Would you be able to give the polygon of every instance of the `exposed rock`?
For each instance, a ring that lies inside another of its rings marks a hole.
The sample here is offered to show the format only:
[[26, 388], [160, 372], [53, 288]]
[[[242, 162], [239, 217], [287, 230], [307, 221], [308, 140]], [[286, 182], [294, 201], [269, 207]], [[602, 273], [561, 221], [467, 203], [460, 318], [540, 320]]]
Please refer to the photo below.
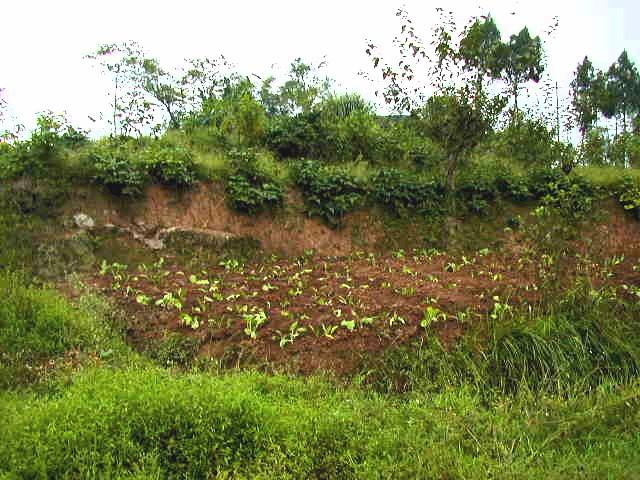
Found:
[[157, 236], [159, 240], [163, 240], [168, 245], [176, 244], [187, 245], [194, 245], [207, 246], [217, 248], [224, 246], [227, 242], [238, 237], [231, 233], [223, 231], [199, 229], [189, 229], [178, 227], [172, 227], [158, 232]]
[[154, 238], [150, 238], [152, 239], [144, 239], [143, 242], [146, 246], [154, 250], [159, 250], [163, 249], [165, 245], [164, 244], [163, 240]]
[[84, 213], [78, 213], [73, 216], [74, 223], [77, 227], [84, 230], [92, 230], [95, 226], [95, 222], [93, 218], [88, 215]]

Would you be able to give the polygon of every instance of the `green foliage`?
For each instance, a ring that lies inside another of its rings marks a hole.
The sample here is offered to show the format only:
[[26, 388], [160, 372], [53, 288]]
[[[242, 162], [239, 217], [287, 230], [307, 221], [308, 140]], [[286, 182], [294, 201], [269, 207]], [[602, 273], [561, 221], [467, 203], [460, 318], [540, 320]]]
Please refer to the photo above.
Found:
[[606, 134], [606, 130], [601, 128], [592, 128], [585, 133], [583, 140], [580, 146], [580, 159], [583, 164], [588, 165], [593, 165], [598, 166], [605, 165], [608, 161], [609, 140]]
[[296, 159], [305, 157], [318, 158], [325, 158], [330, 149], [329, 143], [326, 137], [326, 132], [322, 129], [319, 112], [305, 112], [292, 117], [286, 116], [276, 116], [269, 123], [265, 139], [266, 145], [280, 158]]
[[488, 214], [490, 205], [504, 198], [514, 201], [522, 202], [533, 198], [529, 181], [527, 177], [514, 171], [508, 164], [498, 161], [489, 161], [485, 160], [475, 162], [461, 172], [459, 178], [456, 192], [458, 197], [470, 212], [480, 214]]
[[156, 141], [150, 145], [141, 152], [142, 161], [151, 176], [163, 184], [176, 187], [183, 188], [191, 186], [196, 181], [196, 169], [191, 151], [185, 147], [161, 141]]
[[620, 187], [620, 192], [618, 198], [623, 207], [635, 215], [640, 220], [640, 181], [631, 177], [624, 178]]
[[407, 165], [428, 170], [434, 170], [440, 167], [444, 162], [446, 154], [440, 146], [432, 140], [419, 132], [419, 126], [415, 124], [415, 116], [407, 119], [388, 119], [382, 123], [381, 136], [378, 143], [378, 154], [380, 162], [384, 164]]
[[188, 132], [200, 129], [205, 130], [210, 137], [213, 145], [228, 147], [255, 147], [261, 145], [264, 140], [267, 118], [264, 108], [256, 99], [253, 93], [253, 85], [247, 79], [235, 81], [228, 80], [220, 97], [212, 97], [205, 100], [202, 105], [201, 111], [193, 113], [184, 120], [183, 124]]
[[564, 218], [577, 220], [582, 219], [592, 211], [593, 204], [599, 193], [597, 186], [586, 178], [578, 175], [568, 176], [558, 169], [539, 169], [532, 172], [530, 176], [531, 191], [536, 197], [541, 199], [543, 205], [553, 208], [561, 214]]
[[284, 190], [281, 184], [274, 177], [258, 164], [256, 152], [251, 150], [232, 151], [231, 171], [226, 180], [226, 191], [230, 205], [241, 213], [253, 214], [280, 207], [284, 204]]
[[317, 103], [329, 95], [330, 80], [326, 78], [320, 78], [319, 71], [327, 64], [323, 61], [316, 65], [305, 63], [301, 58], [297, 58], [290, 65], [289, 77], [274, 93], [273, 88], [274, 78], [270, 76], [264, 80], [260, 89], [260, 100], [269, 114], [273, 116], [282, 115], [287, 116], [310, 112]]
[[609, 148], [607, 154], [609, 163], [623, 168], [640, 166], [640, 134], [626, 132], [618, 135], [609, 143]]
[[86, 133], [72, 127], [64, 116], [47, 113], [39, 116], [37, 120], [37, 127], [32, 133], [30, 138], [26, 140], [0, 144], [0, 179], [14, 179], [20, 177], [45, 178], [50, 177], [53, 171], [57, 179], [64, 171], [62, 167], [65, 148], [70, 148], [87, 143]]
[[73, 349], [102, 352], [123, 351], [122, 345], [115, 339], [111, 328], [106, 325], [105, 318], [113, 309], [98, 302], [90, 295], [83, 297], [78, 306], [73, 306], [58, 293], [48, 289], [40, 288], [30, 285], [24, 275], [0, 270], [0, 296], [3, 300], [0, 304], [0, 388], [12, 388], [37, 380], [38, 375], [45, 373], [43, 364]]
[[108, 188], [113, 194], [134, 196], [141, 195], [144, 187], [148, 180], [148, 175], [145, 168], [136, 158], [134, 148], [131, 144], [114, 141], [106, 141], [95, 144], [89, 152], [87, 160], [87, 168], [92, 174], [94, 181]]
[[79, 322], [78, 316], [69, 308], [68, 304], [57, 295], [50, 291], [46, 291], [28, 287], [19, 275], [10, 273], [3, 273], [0, 277], [0, 295], [3, 299], [0, 309], [0, 349], [4, 352], [25, 360], [33, 360], [62, 353], [76, 343], [74, 328]]
[[567, 395], [594, 390], [606, 382], [623, 383], [631, 381], [640, 374], [640, 346], [637, 328], [638, 305], [626, 303], [611, 295], [609, 290], [592, 290], [587, 283], [579, 283], [548, 311], [525, 310], [517, 311], [496, 299], [486, 326], [475, 325], [453, 349], [444, 349], [436, 340], [427, 338], [414, 346], [388, 350], [382, 358], [370, 359], [363, 368], [369, 372], [368, 381], [377, 390], [385, 392], [422, 392], [445, 391], [451, 387], [471, 387], [482, 395], [491, 397], [496, 393], [514, 395], [523, 390]]
[[[201, 375], [175, 376], [158, 370], [120, 371], [101, 370], [78, 376], [70, 387], [50, 397], [6, 396], [0, 399], [6, 420], [0, 424], [0, 476], [19, 478], [298, 478], [347, 479], [364, 478], [448, 478], [482, 479], [490, 475], [499, 478], [561, 478], [582, 476], [588, 478], [633, 478], [638, 466], [637, 384], [624, 387], [606, 385], [591, 395], [551, 396], [535, 399], [523, 392], [518, 396], [486, 401], [466, 387], [405, 397], [405, 401], [362, 393], [355, 389], [340, 391], [328, 383], [312, 379], [306, 381], [254, 373], [221, 376]], [[424, 367], [443, 362], [436, 355], [425, 358]]]
[[166, 140], [148, 140], [142, 139], [136, 140], [121, 138], [95, 142], [88, 151], [84, 168], [96, 182], [106, 187], [115, 194], [135, 196], [142, 194], [145, 186], [150, 180], [154, 180], [165, 185], [181, 188], [189, 187], [194, 183], [197, 177], [195, 162], [191, 151], [185, 147]]
[[506, 128], [495, 134], [492, 143], [493, 151], [498, 155], [516, 162], [526, 167], [539, 166], [550, 166], [557, 160], [556, 156], [554, 134], [541, 120], [526, 118], [521, 114], [517, 114], [514, 121], [508, 124]]
[[371, 194], [373, 199], [396, 214], [401, 215], [409, 211], [416, 211], [422, 214], [437, 215], [442, 213], [442, 203], [444, 195], [444, 187], [436, 181], [423, 179], [397, 169], [389, 168], [383, 168], [373, 177], [371, 185]]
[[501, 96], [491, 98], [480, 92], [474, 93], [468, 88], [447, 91], [441, 95], [432, 96], [419, 113], [417, 124], [421, 127], [422, 131], [440, 145], [447, 155], [446, 174], [446, 186], [449, 191], [453, 191], [455, 183], [455, 174], [468, 159], [470, 151], [478, 145], [491, 131], [499, 113], [504, 107], [504, 100]]
[[364, 203], [366, 193], [364, 188], [356, 179], [340, 168], [326, 166], [313, 161], [304, 161], [295, 165], [293, 174], [296, 184], [302, 191], [309, 216], [317, 215], [331, 226], [336, 227], [340, 226], [344, 215], [358, 207]]

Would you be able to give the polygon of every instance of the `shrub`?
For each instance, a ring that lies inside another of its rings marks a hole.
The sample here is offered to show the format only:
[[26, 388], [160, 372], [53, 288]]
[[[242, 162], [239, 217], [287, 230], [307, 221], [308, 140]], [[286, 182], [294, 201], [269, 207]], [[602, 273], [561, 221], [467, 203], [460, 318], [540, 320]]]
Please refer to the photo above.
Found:
[[640, 220], [640, 182], [630, 177], [625, 177], [619, 190], [618, 200], [624, 208], [632, 213]]
[[163, 184], [180, 188], [189, 187], [195, 182], [197, 176], [192, 154], [187, 148], [161, 141], [156, 141], [141, 152], [141, 156], [146, 167], [151, 176]]
[[189, 366], [197, 354], [200, 341], [196, 338], [177, 333], [172, 333], [160, 340], [147, 351], [147, 354], [158, 362], [161, 366], [172, 367], [185, 367]]
[[88, 169], [93, 172], [94, 181], [108, 188], [112, 193], [133, 196], [141, 195], [144, 187], [148, 180], [148, 175], [143, 164], [136, 159], [131, 145], [107, 142], [96, 144], [90, 152], [88, 158]]
[[609, 147], [609, 142], [606, 133], [606, 129], [602, 128], [593, 128], [586, 133], [580, 146], [579, 156], [583, 165], [588, 165], [601, 166], [607, 164], [607, 154]]
[[489, 204], [503, 197], [516, 201], [525, 201], [532, 198], [533, 194], [530, 190], [527, 179], [504, 163], [499, 161], [482, 161], [472, 165], [460, 173], [457, 184], [457, 194], [459, 198], [470, 211], [474, 213], [484, 214], [488, 212]]
[[553, 131], [549, 130], [542, 120], [524, 118], [522, 112], [515, 120], [510, 122], [506, 128], [495, 134], [492, 142], [495, 153], [503, 157], [517, 162], [525, 166], [549, 166], [556, 160], [554, 149], [555, 140]]
[[231, 171], [226, 180], [226, 191], [229, 202], [233, 208], [243, 213], [254, 214], [270, 209], [277, 208], [284, 204], [284, 192], [282, 186], [258, 164], [255, 151], [250, 150], [232, 151]]
[[326, 158], [328, 152], [332, 151], [327, 135], [320, 122], [320, 112], [313, 111], [302, 113], [292, 117], [283, 115], [274, 117], [269, 123], [265, 137], [265, 142], [268, 148], [274, 152], [279, 158], [288, 159], [298, 159], [303, 157]]
[[446, 155], [442, 148], [429, 138], [420, 134], [404, 119], [386, 118], [383, 122], [383, 127], [380, 133], [378, 149], [379, 161], [383, 163], [403, 163], [417, 167], [434, 169], [442, 165]]
[[577, 220], [581, 219], [592, 210], [593, 204], [599, 193], [598, 187], [585, 177], [574, 175], [569, 176], [559, 169], [539, 169], [532, 172], [530, 176], [530, 188], [536, 198], [540, 198], [544, 205], [553, 208], [566, 218]]
[[417, 179], [408, 173], [392, 168], [385, 168], [380, 170], [373, 179], [371, 192], [374, 200], [388, 208], [396, 214], [401, 214], [407, 210], [414, 210], [424, 214], [441, 214], [444, 194], [444, 189], [442, 185], [433, 180]]
[[611, 164], [624, 168], [632, 166], [636, 167], [640, 166], [640, 134], [625, 132], [616, 136], [609, 144], [608, 157]]
[[340, 168], [325, 166], [313, 161], [304, 161], [294, 166], [294, 179], [303, 194], [307, 208], [307, 212], [310, 216], [317, 215], [331, 226], [336, 227], [340, 226], [344, 215], [364, 203], [366, 192], [364, 188], [356, 179]]
[[248, 80], [240, 80], [236, 82], [229, 81], [225, 87], [220, 98], [212, 97], [204, 102], [201, 111], [195, 113], [188, 117], [184, 122], [185, 129], [189, 132], [197, 132], [200, 137], [204, 131], [211, 139], [215, 145], [230, 147], [254, 147], [263, 144], [267, 118], [264, 108], [256, 99], [253, 93], [253, 87]]

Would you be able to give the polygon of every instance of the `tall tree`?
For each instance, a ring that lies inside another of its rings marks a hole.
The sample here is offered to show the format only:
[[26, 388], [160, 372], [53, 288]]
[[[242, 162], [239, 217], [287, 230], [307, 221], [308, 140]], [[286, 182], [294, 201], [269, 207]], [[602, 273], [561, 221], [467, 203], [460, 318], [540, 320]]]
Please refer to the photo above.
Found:
[[499, 78], [503, 67], [500, 56], [502, 51], [501, 35], [497, 26], [492, 17], [489, 15], [474, 21], [461, 40], [458, 55], [462, 61], [464, 69], [475, 73], [476, 90], [483, 90], [483, 82], [485, 78], [491, 79], [495, 79]]
[[259, 93], [261, 101], [270, 115], [278, 114], [291, 115], [304, 112], [308, 112], [319, 102], [329, 96], [331, 84], [330, 80], [320, 76], [320, 71], [327, 63], [323, 61], [315, 65], [304, 62], [300, 57], [291, 62], [288, 79], [274, 92], [273, 85], [276, 79], [271, 76], [263, 80]]
[[615, 63], [611, 65], [607, 73], [607, 80], [606, 87], [608, 94], [608, 113], [622, 119], [623, 132], [627, 133], [627, 120], [640, 111], [640, 76], [635, 65], [629, 58], [626, 49], [620, 55]]
[[[517, 35], [512, 35], [508, 43], [502, 45], [500, 49], [499, 60], [499, 66], [502, 78], [508, 83], [510, 91], [514, 101], [514, 114], [518, 113], [518, 97], [521, 85], [529, 81], [539, 82], [544, 69], [542, 44], [539, 36], [531, 37], [528, 28], [524, 27]], [[516, 114], [512, 118], [517, 118]]]
[[[374, 69], [380, 69], [386, 85], [384, 96], [386, 101], [397, 105], [404, 109], [410, 109], [428, 88], [435, 91], [421, 108], [413, 108], [413, 114], [424, 133], [440, 144], [447, 154], [447, 160], [444, 166], [447, 191], [452, 202], [456, 173], [462, 164], [468, 160], [471, 151], [492, 129], [505, 104], [505, 99], [500, 95], [491, 95], [483, 85], [484, 77], [497, 78], [501, 68], [498, 55], [501, 51], [497, 26], [490, 17], [472, 19], [466, 27], [459, 28], [452, 15], [439, 8], [440, 19], [432, 32], [432, 51], [428, 51], [413, 29], [413, 24], [406, 11], [400, 9], [397, 14], [402, 23], [400, 36], [394, 42], [402, 59], [397, 66], [389, 61], [384, 61], [373, 44], [369, 43], [366, 53], [372, 58]], [[420, 78], [416, 75], [420, 61], [427, 64], [427, 78]], [[411, 85], [413, 81], [422, 82], [417, 86]]]
[[85, 57], [95, 61], [113, 78], [113, 89], [111, 94], [113, 111], [111, 121], [114, 135], [129, 135], [135, 132], [141, 135], [146, 126], [150, 125], [153, 120], [152, 104], [140, 84], [140, 79], [144, 77], [144, 70], [143, 66], [144, 54], [140, 46], [135, 42], [126, 42], [119, 44], [106, 44], [99, 46], [95, 52]]
[[583, 139], [588, 131], [595, 125], [598, 117], [599, 102], [602, 95], [601, 86], [602, 83], [598, 76], [592, 63], [586, 55], [582, 62], [578, 65], [571, 83], [571, 101], [575, 119], [577, 123]]
[[[163, 69], [158, 60], [148, 56], [136, 42], [125, 42], [120, 44], [109, 44], [100, 46], [96, 52], [86, 57], [97, 61], [106, 72], [112, 75], [114, 83], [113, 98], [113, 116], [112, 121], [114, 132], [127, 135], [134, 131], [140, 134], [144, 128], [150, 126], [157, 117], [159, 109], [169, 128], [177, 128], [186, 112], [200, 109], [206, 100], [221, 94], [224, 84], [224, 79], [220, 70], [229, 66], [223, 56], [218, 59], [188, 59], [182, 75]], [[154, 129], [160, 128], [164, 122], [155, 125]]]

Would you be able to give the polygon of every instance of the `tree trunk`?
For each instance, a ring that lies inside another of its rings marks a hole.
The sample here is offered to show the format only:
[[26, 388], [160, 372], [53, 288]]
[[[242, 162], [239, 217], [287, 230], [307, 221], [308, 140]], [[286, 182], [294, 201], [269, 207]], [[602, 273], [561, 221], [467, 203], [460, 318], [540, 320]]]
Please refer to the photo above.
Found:
[[455, 210], [455, 178], [456, 168], [458, 164], [458, 155], [454, 154], [449, 154], [446, 166], [446, 182], [445, 205], [446, 213], [444, 229], [444, 242], [447, 248], [451, 248], [455, 237], [456, 229], [456, 220], [453, 214]]

